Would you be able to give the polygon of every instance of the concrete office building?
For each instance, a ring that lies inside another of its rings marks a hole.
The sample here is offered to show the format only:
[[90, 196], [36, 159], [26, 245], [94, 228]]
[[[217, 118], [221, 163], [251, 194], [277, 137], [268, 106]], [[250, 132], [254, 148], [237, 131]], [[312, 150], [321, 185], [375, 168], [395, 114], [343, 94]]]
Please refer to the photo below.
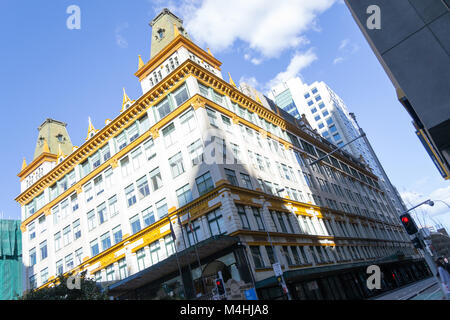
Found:
[[450, 179], [450, 42], [449, 38], [450, 28], [450, 0], [400, 0], [396, 1], [384, 0], [345, 0], [354, 18], [393, 84], [399, 100], [413, 119], [413, 123], [417, 134], [442, 176], [446, 179]]
[[211, 299], [216, 277], [221, 273], [228, 291], [228, 299], [243, 299], [248, 288], [256, 288], [259, 298], [276, 299], [285, 297], [274, 275], [272, 264], [279, 260], [290, 292], [294, 299], [334, 299], [363, 298], [375, 294], [366, 288], [366, 267], [377, 262], [385, 273], [383, 288], [387, 289], [425, 276], [427, 271], [423, 261], [414, 249], [378, 184], [378, 178], [350, 154], [339, 152], [320, 164], [310, 165], [311, 161], [332, 150], [332, 145], [309, 128], [274, 106], [275, 111], [264, 106], [259, 97], [251, 98], [238, 89], [232, 80], [224, 81], [221, 72], [221, 61], [189, 40], [180, 19], [166, 9], [152, 21], [152, 58], [146, 63], [139, 57], [137, 75], [142, 88], [142, 96], [133, 101], [124, 93], [122, 110], [99, 131], [90, 123], [86, 140], [80, 147], [72, 147], [66, 154], [62, 144], [71, 145], [64, 123], [48, 119], [39, 129], [38, 143], [43, 143], [31, 163], [24, 162], [20, 173], [21, 193], [16, 199], [22, 205], [22, 224], [26, 290], [53, 285], [57, 274], [83, 271], [105, 285], [110, 295], [118, 299], [160, 299], [171, 297], [194, 299]]

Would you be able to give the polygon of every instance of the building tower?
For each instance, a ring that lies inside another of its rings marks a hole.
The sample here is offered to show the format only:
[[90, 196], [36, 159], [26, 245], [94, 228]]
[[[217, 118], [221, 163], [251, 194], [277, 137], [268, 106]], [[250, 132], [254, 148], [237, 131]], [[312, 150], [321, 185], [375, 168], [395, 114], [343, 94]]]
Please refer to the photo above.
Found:
[[43, 152], [47, 152], [53, 154], [58, 154], [60, 148], [65, 155], [72, 153], [73, 146], [66, 128], [67, 124], [56, 120], [51, 119], [47, 119], [38, 128], [38, 137], [35, 150], [34, 156], [33, 160], [40, 156]]

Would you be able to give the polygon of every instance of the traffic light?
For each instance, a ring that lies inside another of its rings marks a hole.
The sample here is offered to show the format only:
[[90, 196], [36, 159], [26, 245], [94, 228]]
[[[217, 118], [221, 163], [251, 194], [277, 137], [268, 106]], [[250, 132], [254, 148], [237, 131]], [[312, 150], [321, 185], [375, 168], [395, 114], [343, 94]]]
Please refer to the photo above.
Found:
[[224, 295], [225, 293], [225, 288], [223, 282], [224, 281], [220, 278], [217, 278], [215, 281], [217, 289], [219, 295]]
[[418, 237], [414, 237], [416, 238], [412, 239], [412, 242], [415, 248], [418, 249], [423, 249], [423, 246], [419, 238]]
[[406, 213], [400, 216], [401, 221], [407, 232], [410, 235], [414, 234], [418, 232], [418, 229], [416, 224], [412, 218], [408, 213]]

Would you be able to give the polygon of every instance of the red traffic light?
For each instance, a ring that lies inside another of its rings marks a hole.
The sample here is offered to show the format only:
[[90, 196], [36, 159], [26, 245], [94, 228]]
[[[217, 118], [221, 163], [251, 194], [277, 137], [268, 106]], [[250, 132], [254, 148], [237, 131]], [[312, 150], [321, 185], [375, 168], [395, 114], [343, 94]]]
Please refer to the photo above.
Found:
[[409, 221], [408, 217], [404, 216], [405, 217], [401, 217], [403, 218], [401, 219], [403, 223], [408, 223]]

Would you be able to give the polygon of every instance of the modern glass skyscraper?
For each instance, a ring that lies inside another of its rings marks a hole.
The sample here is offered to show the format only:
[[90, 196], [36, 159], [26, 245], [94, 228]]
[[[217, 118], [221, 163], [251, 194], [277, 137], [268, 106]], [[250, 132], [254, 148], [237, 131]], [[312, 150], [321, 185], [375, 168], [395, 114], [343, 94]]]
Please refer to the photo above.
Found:
[[[309, 85], [297, 77], [284, 82], [273, 88], [269, 94], [269, 98], [275, 101], [277, 105], [298, 119], [304, 114], [311, 126], [326, 139], [330, 142], [340, 147], [357, 138], [360, 134], [358, 125], [352, 116], [344, 102], [327, 84], [321, 81], [316, 81]], [[361, 138], [344, 147], [344, 149], [363, 161], [369, 167], [372, 172], [378, 176], [383, 187], [387, 192], [396, 212], [399, 213], [403, 212], [404, 206], [402, 200], [394, 186], [391, 184], [370, 144], [367, 140]]]

